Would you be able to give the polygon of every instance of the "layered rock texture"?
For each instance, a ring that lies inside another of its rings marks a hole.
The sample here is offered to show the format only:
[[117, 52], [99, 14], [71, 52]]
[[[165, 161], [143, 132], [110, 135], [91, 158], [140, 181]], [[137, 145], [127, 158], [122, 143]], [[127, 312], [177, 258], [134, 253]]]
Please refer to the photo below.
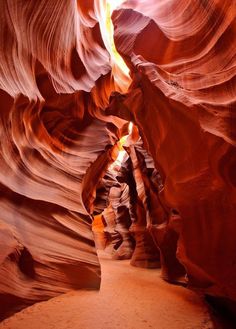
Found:
[[[236, 106], [236, 0], [161, 0], [136, 0], [118, 1], [120, 5], [109, 18], [115, 2], [103, 0], [75, 1], [54, 0], [26, 1], [5, 0], [0, 2], [0, 139], [0, 317], [4, 318], [17, 310], [41, 300], [45, 300], [72, 289], [98, 289], [100, 284], [100, 267], [96, 252], [92, 223], [95, 215], [100, 232], [100, 248], [108, 248], [117, 259], [130, 258], [132, 266], [161, 267], [163, 279], [173, 282], [179, 282], [201, 289], [204, 293], [221, 299], [231, 306], [236, 302]], [[127, 129], [130, 121], [134, 124], [133, 129]], [[112, 33], [114, 24], [114, 42]]]

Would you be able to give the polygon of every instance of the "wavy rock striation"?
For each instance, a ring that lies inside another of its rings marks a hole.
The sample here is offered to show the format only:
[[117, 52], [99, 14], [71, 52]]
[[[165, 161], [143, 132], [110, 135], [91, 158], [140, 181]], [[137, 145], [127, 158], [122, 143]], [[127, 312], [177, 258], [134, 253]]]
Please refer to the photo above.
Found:
[[[180, 236], [177, 253], [178, 258], [185, 267], [190, 285], [200, 287], [210, 294], [235, 300], [236, 296], [236, 246], [234, 237], [236, 229], [234, 221], [236, 197], [235, 170], [236, 157], [234, 124], [236, 104], [235, 77], [236, 66], [234, 49], [236, 25], [235, 15], [236, 5], [234, 1], [207, 1], [203, 3], [199, 1], [190, 2], [173, 0], [166, 2], [162, 1], [151, 4], [143, 1], [126, 1], [126, 10], [116, 11], [113, 15], [115, 30], [115, 40], [117, 48], [124, 58], [135, 76], [132, 88], [125, 99], [114, 102], [113, 112], [117, 110], [122, 117], [131, 117], [138, 126], [146, 146], [153, 158], [157, 169], [161, 172], [164, 188], [160, 195], [163, 203], [167, 208], [176, 210], [180, 216], [176, 223]], [[126, 116], [126, 110], [131, 113]]]
[[[100, 267], [97, 257], [91, 225], [94, 216], [103, 212], [112, 248], [118, 232], [126, 243], [123, 252], [129, 252], [132, 264], [137, 266], [161, 265], [163, 278], [173, 282], [188, 281], [189, 286], [198, 287], [208, 294], [236, 302], [236, 227], [235, 223], [236, 207], [236, 136], [235, 132], [236, 116], [236, 58], [235, 54], [236, 32], [236, 2], [231, 0], [208, 0], [204, 1], [168, 0], [157, 1], [127, 0], [112, 15], [115, 34], [115, 46], [130, 70], [130, 78], [125, 77], [125, 85], [132, 80], [128, 93], [118, 93], [119, 82], [104, 37], [104, 10], [107, 1], [66, 1], [62, 0], [20, 1], [5, 0], [0, 3], [0, 164], [1, 168], [0, 177], [0, 319], [28, 305], [52, 297], [71, 289], [100, 288]], [[126, 169], [126, 182], [122, 182], [112, 196], [112, 185], [116, 178], [108, 177], [108, 167], [118, 156], [118, 141], [127, 131], [127, 121], [132, 121], [138, 128], [143, 144], [134, 143], [126, 148], [131, 162]], [[135, 239], [134, 253], [128, 238], [131, 231]], [[106, 200], [110, 192], [111, 198], [110, 209], [103, 210], [110, 204]]]

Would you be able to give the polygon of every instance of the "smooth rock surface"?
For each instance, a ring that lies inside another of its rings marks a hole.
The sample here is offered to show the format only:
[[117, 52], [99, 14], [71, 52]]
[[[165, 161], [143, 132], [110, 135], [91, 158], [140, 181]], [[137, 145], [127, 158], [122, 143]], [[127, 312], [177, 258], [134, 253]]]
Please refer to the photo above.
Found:
[[100, 253], [100, 259], [102, 266], [102, 282], [100, 292], [90, 291], [72, 291], [66, 294], [52, 299], [46, 302], [42, 302], [28, 308], [3, 321], [0, 325], [0, 329], [20, 329], [24, 328], [37, 329], [76, 329], [80, 328], [87, 329], [111, 329], [115, 328], [140, 329], [171, 329], [213, 329], [214, 326], [211, 320], [206, 306], [200, 297], [193, 292], [182, 287], [168, 284], [161, 279], [159, 269], [147, 269], [131, 267], [128, 260], [123, 261], [111, 260], [104, 253]]

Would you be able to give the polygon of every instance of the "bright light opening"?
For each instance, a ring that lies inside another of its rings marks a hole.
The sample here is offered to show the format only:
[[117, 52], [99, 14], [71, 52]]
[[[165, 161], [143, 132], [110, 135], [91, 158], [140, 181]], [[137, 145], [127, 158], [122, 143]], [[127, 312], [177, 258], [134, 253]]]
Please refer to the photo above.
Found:
[[113, 76], [115, 84], [115, 90], [123, 93], [127, 92], [131, 82], [131, 79], [129, 73], [129, 69], [123, 59], [117, 51], [114, 41], [114, 27], [111, 18], [112, 12], [124, 2], [124, 0], [109, 0], [105, 1], [99, 0], [99, 9], [100, 7], [99, 14], [100, 18], [99, 20], [100, 28], [103, 40], [106, 48], [110, 55], [112, 71]]
[[117, 157], [113, 163], [109, 166], [109, 169], [112, 170], [117, 167], [121, 167], [122, 163], [127, 155], [127, 153], [123, 147], [126, 143], [128, 138], [129, 138], [132, 133], [133, 127], [133, 123], [131, 122], [129, 122], [128, 130], [128, 134], [124, 136], [121, 137], [117, 144], [119, 151]]

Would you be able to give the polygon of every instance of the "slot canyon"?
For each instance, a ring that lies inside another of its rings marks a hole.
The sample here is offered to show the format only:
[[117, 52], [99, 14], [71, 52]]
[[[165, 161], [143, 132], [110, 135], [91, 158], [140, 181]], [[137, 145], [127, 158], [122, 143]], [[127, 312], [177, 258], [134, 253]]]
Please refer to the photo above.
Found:
[[223, 329], [235, 328], [236, 318], [236, 0], [0, 0], [0, 290], [0, 329], [83, 329], [147, 329]]

